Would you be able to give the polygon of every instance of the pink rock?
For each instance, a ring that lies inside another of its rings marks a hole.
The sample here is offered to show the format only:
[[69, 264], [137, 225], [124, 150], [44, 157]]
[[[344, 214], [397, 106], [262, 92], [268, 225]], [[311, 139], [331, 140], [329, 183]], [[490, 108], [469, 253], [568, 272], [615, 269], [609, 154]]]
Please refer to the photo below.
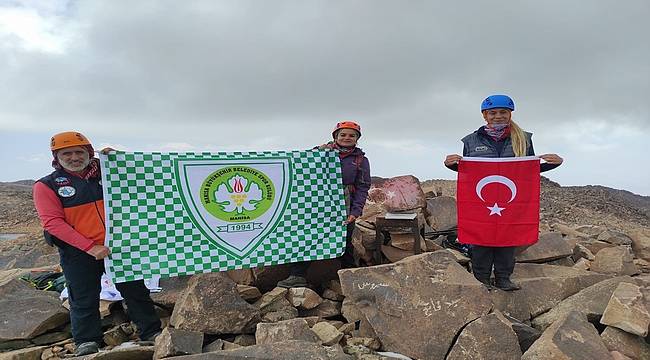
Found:
[[380, 179], [374, 182], [369, 192], [368, 202], [378, 204], [389, 211], [403, 211], [426, 207], [426, 199], [423, 190], [421, 189], [419, 180], [415, 177], [410, 175], [405, 175], [386, 179]]

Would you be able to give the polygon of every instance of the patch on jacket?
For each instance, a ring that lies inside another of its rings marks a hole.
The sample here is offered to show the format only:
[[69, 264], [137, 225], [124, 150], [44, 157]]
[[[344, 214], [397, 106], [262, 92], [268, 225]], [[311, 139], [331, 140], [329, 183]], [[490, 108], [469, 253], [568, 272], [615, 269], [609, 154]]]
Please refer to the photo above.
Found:
[[488, 147], [486, 146], [477, 146], [475, 149], [476, 152], [483, 152], [488, 151]]
[[76, 190], [74, 187], [68, 186], [63, 186], [58, 189], [58, 194], [62, 197], [71, 197], [75, 195], [76, 194]]
[[55, 184], [59, 186], [65, 186], [70, 184], [70, 180], [66, 177], [58, 177], [54, 179]]

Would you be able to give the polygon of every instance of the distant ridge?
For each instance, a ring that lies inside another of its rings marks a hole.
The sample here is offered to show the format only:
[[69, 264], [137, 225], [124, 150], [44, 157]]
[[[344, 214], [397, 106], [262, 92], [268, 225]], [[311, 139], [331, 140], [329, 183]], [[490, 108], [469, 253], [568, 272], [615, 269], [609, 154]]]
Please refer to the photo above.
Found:
[[[548, 224], [558, 222], [573, 225], [593, 224], [598, 225], [608, 225], [622, 230], [633, 227], [650, 227], [650, 196], [644, 196], [635, 194], [630, 191], [615, 189], [599, 185], [571, 186], [563, 186], [543, 176], [540, 181], [542, 186], [541, 199], [541, 222]], [[440, 192], [444, 195], [455, 197], [456, 189], [456, 180], [448, 180], [434, 179], [421, 182], [422, 188], [426, 191]]]

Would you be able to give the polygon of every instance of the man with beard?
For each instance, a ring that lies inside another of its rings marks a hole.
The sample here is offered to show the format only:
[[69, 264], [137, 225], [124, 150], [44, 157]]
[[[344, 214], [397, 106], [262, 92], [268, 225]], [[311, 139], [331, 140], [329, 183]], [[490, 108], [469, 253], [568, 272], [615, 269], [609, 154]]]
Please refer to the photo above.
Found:
[[[85, 136], [77, 132], [64, 132], [52, 136], [50, 147], [53, 157], [52, 165], [55, 170], [35, 183], [33, 191], [34, 202], [43, 227], [46, 241], [51, 245], [57, 245], [69, 295], [72, 333], [77, 348], [76, 355], [84, 355], [98, 352], [103, 338], [99, 308], [101, 285], [101, 277], [104, 272], [104, 258], [110, 254], [109, 248], [104, 245], [105, 230], [104, 219], [104, 209], [99, 162], [95, 157], [92, 145]], [[161, 322], [155, 310], [153, 302], [143, 280], [115, 284], [127, 304], [129, 318], [137, 325], [140, 340], [151, 341], [161, 332]]]

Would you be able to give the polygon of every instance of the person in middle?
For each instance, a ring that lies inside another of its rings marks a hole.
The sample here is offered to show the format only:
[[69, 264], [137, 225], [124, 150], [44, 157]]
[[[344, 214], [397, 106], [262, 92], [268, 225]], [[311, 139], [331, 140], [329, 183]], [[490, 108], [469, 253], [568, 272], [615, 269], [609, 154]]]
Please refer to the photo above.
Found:
[[[369, 161], [362, 150], [356, 146], [361, 135], [361, 127], [354, 121], [343, 121], [337, 123], [332, 133], [333, 140], [314, 149], [329, 149], [338, 151], [342, 169], [342, 179], [344, 188], [347, 217], [345, 223], [347, 227], [346, 240], [346, 248], [344, 254], [341, 258], [341, 266], [345, 268], [354, 267], [353, 247], [351, 241], [356, 219], [361, 215], [367, 198], [371, 183], [370, 168]], [[289, 277], [278, 282], [277, 286], [286, 288], [299, 287], [306, 287], [308, 284], [305, 276], [310, 263], [309, 261], [290, 264], [291, 272]]]

